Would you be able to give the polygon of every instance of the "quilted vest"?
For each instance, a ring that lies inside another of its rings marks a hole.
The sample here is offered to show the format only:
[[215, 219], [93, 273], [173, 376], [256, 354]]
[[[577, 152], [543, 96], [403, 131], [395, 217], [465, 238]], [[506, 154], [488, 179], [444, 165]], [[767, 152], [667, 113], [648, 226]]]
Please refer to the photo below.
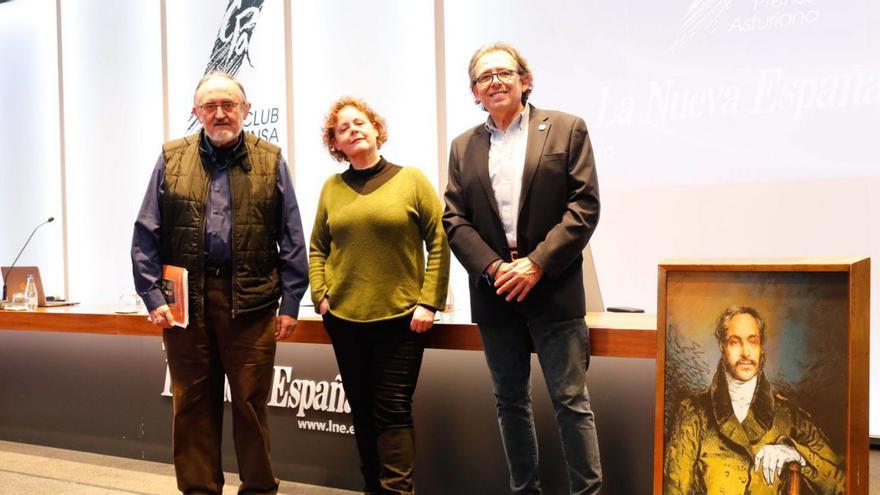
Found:
[[[271, 306], [277, 303], [281, 295], [278, 267], [278, 205], [277, 178], [280, 149], [249, 133], [244, 133], [247, 158], [229, 167], [230, 189], [233, 219], [230, 238], [232, 257], [232, 317]], [[163, 263], [185, 267], [189, 272], [189, 299], [191, 316], [204, 316], [204, 247], [205, 215], [210, 176], [202, 160], [199, 148], [200, 134], [196, 133], [167, 143], [163, 147], [165, 162], [165, 188], [161, 207], [162, 213], [161, 258]]]

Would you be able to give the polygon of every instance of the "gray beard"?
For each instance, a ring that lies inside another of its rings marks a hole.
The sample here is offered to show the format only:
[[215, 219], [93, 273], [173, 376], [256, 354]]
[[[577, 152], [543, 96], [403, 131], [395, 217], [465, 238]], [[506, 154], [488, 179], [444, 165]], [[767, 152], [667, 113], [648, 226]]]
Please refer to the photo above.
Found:
[[217, 146], [222, 146], [230, 143], [237, 140], [243, 130], [240, 129], [237, 133], [233, 134], [232, 132], [224, 130], [219, 131], [215, 134], [211, 134], [206, 131], [205, 133], [212, 145]]

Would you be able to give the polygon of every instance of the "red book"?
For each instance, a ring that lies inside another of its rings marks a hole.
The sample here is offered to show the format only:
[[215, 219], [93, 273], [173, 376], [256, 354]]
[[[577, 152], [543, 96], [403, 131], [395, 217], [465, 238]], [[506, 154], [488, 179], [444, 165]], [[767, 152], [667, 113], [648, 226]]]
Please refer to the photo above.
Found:
[[188, 301], [188, 273], [187, 269], [181, 267], [170, 265], [163, 265], [163, 269], [162, 278], [158, 284], [172, 313], [175, 322], [175, 326], [186, 328], [189, 322]]

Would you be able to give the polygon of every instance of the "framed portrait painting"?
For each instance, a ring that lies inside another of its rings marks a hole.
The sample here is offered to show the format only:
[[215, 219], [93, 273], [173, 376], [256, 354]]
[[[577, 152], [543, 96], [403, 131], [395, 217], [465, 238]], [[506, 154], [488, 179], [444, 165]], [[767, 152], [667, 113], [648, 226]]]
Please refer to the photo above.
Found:
[[664, 495], [721, 494], [780, 495], [859, 495], [868, 493], [868, 393], [870, 260], [866, 258], [838, 259], [674, 261], [659, 265], [654, 472], [654, 493]]

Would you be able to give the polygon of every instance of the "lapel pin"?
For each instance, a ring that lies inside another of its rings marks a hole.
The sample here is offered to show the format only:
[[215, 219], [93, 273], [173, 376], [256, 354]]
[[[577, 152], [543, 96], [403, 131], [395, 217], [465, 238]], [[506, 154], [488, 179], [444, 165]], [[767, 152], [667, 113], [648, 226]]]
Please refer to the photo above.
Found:
[[546, 124], [541, 123], [541, 124], [538, 125], [538, 130], [541, 131], [545, 131], [547, 128]]

